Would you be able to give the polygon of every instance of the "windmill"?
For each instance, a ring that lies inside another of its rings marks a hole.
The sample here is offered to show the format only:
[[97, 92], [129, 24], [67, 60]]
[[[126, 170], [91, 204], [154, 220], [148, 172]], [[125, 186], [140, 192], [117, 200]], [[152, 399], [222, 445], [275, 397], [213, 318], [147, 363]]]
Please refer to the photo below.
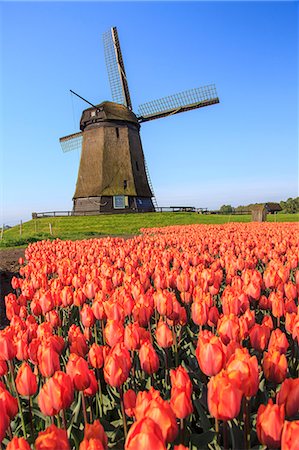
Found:
[[76, 93], [72, 92], [90, 105], [82, 114], [80, 122], [80, 132], [60, 138], [63, 151], [68, 151], [78, 148], [82, 148], [78, 175], [75, 192], [73, 199], [73, 214], [87, 214], [155, 211], [156, 202], [145, 160], [140, 137], [140, 124], [148, 121], [199, 108], [219, 103], [219, 99], [214, 85], [205, 86], [162, 98], [140, 105], [136, 115], [132, 110], [132, 105], [117, 30], [114, 26], [103, 35], [105, 57], [112, 94], [113, 102], [105, 101], [97, 105], [92, 104]]

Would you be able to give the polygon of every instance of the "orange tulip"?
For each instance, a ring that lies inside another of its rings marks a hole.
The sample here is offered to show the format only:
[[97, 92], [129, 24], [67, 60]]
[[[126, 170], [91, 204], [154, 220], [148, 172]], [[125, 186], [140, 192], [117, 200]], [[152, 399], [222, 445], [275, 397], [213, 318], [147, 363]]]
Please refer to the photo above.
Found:
[[18, 372], [15, 382], [16, 383], [16, 387], [20, 395], [25, 396], [30, 396], [35, 394], [37, 390], [37, 380], [36, 375], [34, 375], [28, 363], [24, 362], [19, 369]]
[[97, 392], [99, 387], [98, 382], [93, 371], [93, 370], [90, 369], [89, 371], [90, 385], [83, 391], [84, 395], [85, 396], [90, 397], [94, 396]]
[[57, 371], [43, 386], [40, 391], [38, 398], [38, 405], [44, 415], [51, 416], [55, 415], [63, 409], [65, 409], [69, 407], [73, 400], [74, 392], [72, 381], [69, 375], [61, 371]]
[[97, 368], [102, 368], [104, 363], [103, 352], [103, 347], [99, 345], [94, 343], [90, 348], [88, 355], [88, 360], [92, 367]]
[[130, 417], [131, 417], [135, 416], [135, 412], [136, 400], [136, 392], [131, 389], [129, 389], [124, 393], [123, 398], [125, 410], [126, 415]]
[[154, 348], [150, 342], [146, 341], [141, 346], [139, 352], [139, 358], [141, 367], [147, 374], [151, 374], [155, 373], [158, 369], [160, 364], [158, 356]]
[[111, 347], [120, 342], [123, 342], [124, 338], [124, 328], [121, 322], [117, 320], [109, 319], [111, 320], [107, 320], [107, 321], [104, 332], [105, 337], [107, 344]]
[[162, 321], [159, 321], [156, 331], [156, 337], [158, 345], [162, 348], [168, 348], [172, 346], [173, 342], [173, 338], [172, 333], [170, 329], [166, 323]]
[[144, 411], [144, 417], [148, 417], [152, 419], [156, 424], [160, 426], [164, 440], [167, 442], [172, 442], [175, 438], [178, 432], [178, 428], [175, 416], [173, 411], [169, 403], [161, 398], [160, 394], [159, 396], [151, 400], [148, 405]]
[[228, 316], [224, 316], [219, 319], [217, 325], [217, 330], [222, 341], [226, 346], [230, 341], [234, 340], [235, 341], [239, 341], [240, 339], [240, 330], [238, 318], [233, 314], [229, 314]]
[[125, 450], [138, 450], [145, 449], [166, 450], [166, 448], [160, 426], [149, 417], [144, 417], [133, 424], [130, 429], [125, 443]]
[[13, 359], [16, 355], [17, 350], [15, 345], [13, 341], [13, 330], [9, 328], [7, 328], [1, 331], [0, 332], [0, 351], [1, 359], [7, 361]]
[[123, 343], [118, 343], [112, 348], [110, 352], [105, 359], [104, 366], [104, 376], [105, 380], [110, 386], [119, 387], [125, 382], [128, 377], [131, 367], [131, 361], [129, 352]]
[[22, 437], [18, 438], [19, 437], [14, 437], [7, 445], [6, 450], [30, 450], [30, 446], [28, 442]]
[[90, 440], [85, 439], [80, 443], [79, 450], [105, 450], [103, 445], [100, 439], [91, 438]]
[[3, 415], [3, 416], [7, 415], [12, 421], [18, 412], [18, 403], [16, 398], [11, 395], [9, 391], [5, 388], [5, 386], [1, 381], [0, 384], [0, 404]]
[[270, 329], [266, 325], [262, 325], [256, 324], [250, 329], [249, 333], [250, 343], [252, 347], [256, 350], [263, 351], [267, 347], [270, 335]]
[[132, 322], [134, 323], [130, 323], [125, 327], [124, 338], [124, 343], [128, 350], [135, 350], [139, 349], [143, 341], [148, 341], [150, 338], [149, 332], [144, 328], [140, 326], [138, 322]]
[[70, 450], [70, 445], [67, 436], [66, 430], [58, 428], [53, 424], [44, 431], [39, 432], [36, 440], [35, 441], [35, 449], [38, 450]]
[[0, 358], [0, 377], [6, 375], [8, 370], [7, 364], [5, 360], [1, 360]]
[[90, 384], [90, 378], [88, 365], [87, 361], [83, 358], [75, 354], [71, 353], [68, 361], [66, 365], [66, 372], [70, 377], [72, 381], [75, 390], [82, 391], [88, 388]]
[[263, 362], [262, 365], [264, 374], [266, 379], [276, 383], [280, 383], [286, 378], [288, 366], [286, 356], [278, 351], [274, 350], [270, 350], [269, 352], [264, 352]]
[[10, 424], [10, 419], [7, 413], [6, 412], [5, 407], [0, 397], [0, 443], [2, 442], [5, 436], [7, 430]]
[[256, 356], [250, 357], [248, 350], [244, 348], [240, 349], [236, 349], [234, 353], [229, 360], [226, 366], [226, 370], [229, 377], [235, 382], [239, 389], [243, 392], [246, 397], [250, 397], [255, 396], [257, 392], [259, 387], [259, 379], [258, 362]]
[[108, 449], [108, 439], [103, 427], [99, 420], [98, 419], [93, 422], [93, 424], [87, 424], [85, 425], [84, 434], [84, 440], [90, 441], [90, 440], [94, 439], [99, 440], [102, 444], [104, 450]]
[[273, 405], [273, 401], [274, 400], [270, 399], [267, 405], [261, 405], [258, 409], [256, 426], [258, 438], [261, 444], [265, 445], [271, 448], [280, 448], [281, 437], [285, 414], [284, 409], [284, 405]]
[[297, 450], [298, 448], [299, 436], [299, 420], [294, 421], [290, 422], [285, 420], [282, 432], [281, 443], [281, 450]]
[[277, 394], [277, 405], [285, 404], [285, 410], [287, 417], [291, 417], [299, 413], [299, 378], [295, 379], [289, 378], [283, 381], [280, 388], [279, 392]]
[[226, 372], [223, 369], [221, 372], [211, 378], [208, 384], [208, 407], [211, 414], [214, 418], [225, 421], [230, 420], [234, 418], [238, 415], [240, 411], [242, 395], [242, 391], [237, 387], [235, 382], [231, 380]]
[[222, 342], [215, 336], [211, 333], [205, 330], [199, 334], [198, 342], [196, 350], [196, 357], [200, 368], [205, 375], [210, 376], [216, 375], [224, 367], [225, 361], [225, 355]]
[[52, 345], [45, 343], [39, 347], [37, 352], [38, 364], [41, 375], [45, 377], [51, 377], [55, 372], [60, 370], [59, 354], [54, 350]]

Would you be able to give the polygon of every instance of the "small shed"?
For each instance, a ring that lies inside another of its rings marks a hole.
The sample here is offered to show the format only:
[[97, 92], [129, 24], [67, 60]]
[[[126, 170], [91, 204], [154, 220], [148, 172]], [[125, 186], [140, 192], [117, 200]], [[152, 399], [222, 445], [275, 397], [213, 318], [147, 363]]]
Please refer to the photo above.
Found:
[[282, 211], [282, 209], [279, 203], [278, 203], [268, 202], [270, 203], [265, 203], [265, 205], [264, 205], [266, 209], [269, 214], [276, 214], [278, 212]]
[[256, 205], [251, 208], [252, 220], [252, 222], [263, 222], [267, 220], [267, 209], [265, 206], [265, 204], [260, 204], [262, 205]]

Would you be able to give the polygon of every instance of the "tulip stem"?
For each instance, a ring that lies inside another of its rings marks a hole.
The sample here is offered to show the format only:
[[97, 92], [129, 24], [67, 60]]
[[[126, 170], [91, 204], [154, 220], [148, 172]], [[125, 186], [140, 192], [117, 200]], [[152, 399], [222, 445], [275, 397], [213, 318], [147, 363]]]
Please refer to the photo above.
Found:
[[126, 441], [127, 433], [127, 425], [125, 411], [123, 398], [123, 394], [122, 387], [119, 387], [120, 402], [121, 406], [121, 412], [123, 421], [124, 431], [124, 435]]
[[98, 344], [97, 331], [96, 323], [95, 322], [94, 327], [95, 343]]
[[223, 442], [224, 450], [228, 450], [229, 446], [228, 445], [228, 428], [227, 421], [223, 421]]
[[62, 414], [63, 426], [66, 431], [67, 431], [67, 425], [65, 411], [66, 410], [62, 409]]
[[106, 343], [104, 329], [104, 324], [103, 319], [100, 320], [101, 324], [102, 336], [102, 341], [103, 345], [106, 345]]
[[180, 441], [184, 446], [184, 437], [185, 439], [184, 432], [184, 420], [182, 417], [180, 420]]
[[85, 425], [88, 424], [87, 414], [86, 411], [86, 404], [84, 395], [83, 391], [81, 391], [82, 399], [82, 403], [83, 413]]
[[250, 435], [249, 410], [249, 402], [247, 398], [245, 396], [243, 399], [243, 411], [244, 429], [244, 433], [245, 449], [248, 450], [250, 449]]
[[16, 394], [18, 405], [21, 421], [23, 433], [24, 438], [27, 439], [26, 428], [23, 414], [22, 407], [18, 391], [17, 391], [14, 378], [14, 366], [12, 360], [8, 360], [8, 363], [11, 374], [13, 387]]
[[34, 433], [33, 421], [32, 412], [32, 399], [29, 395], [29, 414], [30, 426], [32, 437], [33, 439]]
[[217, 418], [215, 418], [215, 444], [216, 448], [218, 448], [219, 436], [219, 422]]

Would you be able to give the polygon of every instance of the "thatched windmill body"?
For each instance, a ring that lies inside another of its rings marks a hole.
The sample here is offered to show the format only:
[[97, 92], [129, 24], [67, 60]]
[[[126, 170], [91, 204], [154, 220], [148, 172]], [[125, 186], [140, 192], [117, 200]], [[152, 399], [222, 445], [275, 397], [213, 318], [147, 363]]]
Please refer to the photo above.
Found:
[[80, 122], [80, 132], [61, 138], [60, 141], [63, 151], [68, 151], [82, 146], [80, 165], [73, 202], [73, 210], [75, 214], [89, 214], [127, 212], [155, 211], [156, 203], [143, 152], [140, 136], [140, 124], [144, 122], [218, 103], [219, 101], [214, 84], [195, 89], [140, 105], [137, 114], [133, 113], [129, 90], [116, 27], [103, 34], [104, 40], [105, 57], [112, 94], [113, 102], [106, 101], [94, 106], [87, 101], [92, 106], [83, 111]]

